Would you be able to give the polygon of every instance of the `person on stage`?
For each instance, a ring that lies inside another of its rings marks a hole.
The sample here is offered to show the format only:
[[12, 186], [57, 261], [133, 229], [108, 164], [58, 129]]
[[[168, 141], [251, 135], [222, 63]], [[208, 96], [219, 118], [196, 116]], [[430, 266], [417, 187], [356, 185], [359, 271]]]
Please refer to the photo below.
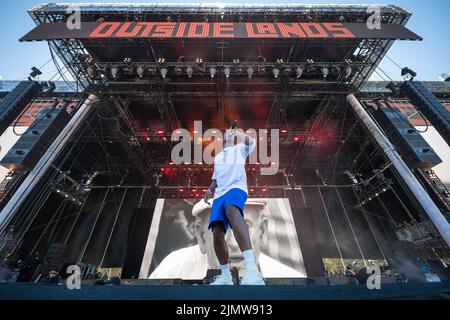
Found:
[[[236, 130], [236, 120], [230, 129], [223, 136], [224, 149], [214, 157], [214, 171], [211, 184], [204, 196], [204, 200], [207, 204], [213, 192], [214, 194], [214, 199], [209, 220], [209, 224], [208, 229], [212, 229], [213, 237], [214, 249], [220, 264], [221, 273], [210, 285], [233, 285], [230, 267], [228, 247], [225, 239], [225, 235], [229, 227], [231, 227], [244, 259], [245, 267], [245, 273], [241, 279], [240, 285], [265, 285], [264, 280], [257, 266], [252, 248], [248, 227], [244, 219], [244, 207], [248, 196], [247, 181], [245, 166], [246, 159], [251, 152], [255, 149], [256, 143], [255, 139], [243, 133]], [[234, 141], [236, 137], [241, 143], [235, 144]]]

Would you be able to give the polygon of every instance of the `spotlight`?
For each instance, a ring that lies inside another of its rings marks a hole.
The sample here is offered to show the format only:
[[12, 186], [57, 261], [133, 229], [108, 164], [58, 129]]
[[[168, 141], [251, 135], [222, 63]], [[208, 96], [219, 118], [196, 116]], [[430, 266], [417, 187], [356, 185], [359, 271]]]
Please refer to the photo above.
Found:
[[439, 76], [439, 80], [442, 81], [446, 81], [446, 82], [450, 81], [450, 75], [449, 75], [445, 73], [443, 73], [443, 74]]
[[168, 72], [167, 68], [161, 68], [160, 72], [162, 77], [162, 78], [166, 78], [166, 76]]
[[237, 65], [241, 62], [240, 61], [239, 59], [233, 59], [233, 64]]
[[303, 68], [299, 67], [297, 67], [296, 72], [296, 76], [298, 80], [302, 75], [303, 73]]
[[35, 77], [42, 74], [42, 72], [37, 68], [33, 66], [31, 69], [33, 71], [28, 75], [32, 78], [36, 78]]
[[165, 62], [165, 58], [160, 58], [157, 60], [158, 64], [166, 63]]
[[248, 78], [252, 78], [252, 76], [254, 72], [253, 68], [251, 66], [247, 68], [247, 72]]
[[138, 66], [136, 70], [136, 72], [139, 78], [143, 78], [144, 74], [144, 68], [142, 66]]
[[197, 58], [196, 61], [197, 64], [202, 65], [203, 61], [202, 58]]
[[349, 78], [351, 76], [352, 72], [352, 68], [349, 66], [348, 65], [345, 71], [345, 78]]
[[284, 62], [282, 58], [280, 58], [276, 60], [276, 63], [281, 65], [281, 64], [285, 63]]
[[329, 73], [329, 69], [325, 67], [323, 68], [322, 69], [323, 78], [326, 78], [327, 77]]
[[272, 69], [273, 74], [275, 78], [278, 78], [279, 73], [279, 69], [275, 67], [275, 68]]
[[214, 77], [216, 73], [216, 68], [212, 67], [210, 69], [210, 74], [211, 78], [215, 78]]
[[155, 67], [149, 67], [148, 70], [149, 75], [154, 76], [155, 76], [157, 71]]
[[183, 71], [182, 72], [182, 68], [178, 67], [175, 67], [175, 74], [178, 76], [182, 75]]
[[305, 61], [309, 64], [314, 64], [315, 60], [314, 62], [314, 59], [310, 59], [312, 58], [308, 59]]
[[123, 62], [126, 63], [131, 63], [132, 59], [128, 57], [127, 57], [123, 59]]
[[193, 68], [190, 66], [189, 65], [186, 69], [186, 72], [189, 78], [191, 78], [193, 74]]
[[401, 76], [404, 76], [409, 75], [411, 78], [412, 79], [416, 77], [417, 75], [417, 73], [410, 69], [411, 68], [405, 67], [401, 69]]
[[331, 71], [332, 76], [337, 77], [341, 74], [341, 69], [337, 67], [332, 67], [330, 73]]
[[117, 76], [119, 69], [118, 71], [118, 67], [114, 67], [116, 66], [112, 67], [111, 68], [111, 75], [113, 79], [114, 77], [114, 80]]
[[224, 69], [224, 73], [227, 79], [228, 77], [229, 79], [230, 73], [231, 71], [229, 67], [227, 67]]

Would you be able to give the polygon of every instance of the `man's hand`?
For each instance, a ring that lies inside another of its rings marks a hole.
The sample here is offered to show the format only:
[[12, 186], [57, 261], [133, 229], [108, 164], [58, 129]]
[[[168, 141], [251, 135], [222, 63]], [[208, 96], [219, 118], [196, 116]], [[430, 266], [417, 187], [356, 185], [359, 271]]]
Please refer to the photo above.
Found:
[[209, 200], [211, 196], [211, 190], [207, 189], [207, 190], [204, 195], [204, 201], [209, 205], [210, 205]]

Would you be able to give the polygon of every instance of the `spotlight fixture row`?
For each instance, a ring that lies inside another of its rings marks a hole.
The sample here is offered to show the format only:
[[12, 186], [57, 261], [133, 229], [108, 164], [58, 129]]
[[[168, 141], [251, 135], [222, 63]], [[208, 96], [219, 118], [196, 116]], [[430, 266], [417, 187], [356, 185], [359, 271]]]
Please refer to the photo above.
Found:
[[[313, 79], [344, 80], [350, 78], [356, 69], [354, 65], [350, 65], [346, 63], [330, 63], [329, 65], [325, 63], [308, 64], [281, 64], [282, 59], [275, 64], [249, 65], [239, 66], [231, 64], [227, 65], [221, 64], [217, 65], [211, 64], [204, 65], [194, 64], [190, 65], [182, 64], [172, 64], [166, 63], [162, 58], [158, 60], [159, 64], [133, 63], [129, 64], [96, 64], [90, 63], [85, 66], [86, 75], [91, 78], [105, 77], [114, 80], [118, 78], [134, 77], [140, 79], [158, 76], [165, 79], [169, 76], [186, 76], [191, 79], [194, 76], [202, 76], [209, 75], [211, 79], [221, 74], [227, 78], [234, 76], [246, 76], [250, 79], [256, 75], [260, 76], [265, 75], [271, 75], [276, 79], [282, 75], [286, 77], [293, 76], [298, 79], [305, 77]], [[198, 59], [199, 62], [203, 60]]]

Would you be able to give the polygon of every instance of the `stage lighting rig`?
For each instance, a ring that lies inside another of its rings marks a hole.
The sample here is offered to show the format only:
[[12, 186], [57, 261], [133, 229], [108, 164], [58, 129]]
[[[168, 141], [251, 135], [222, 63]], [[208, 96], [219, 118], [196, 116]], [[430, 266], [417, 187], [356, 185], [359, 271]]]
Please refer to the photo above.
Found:
[[302, 67], [297, 67], [296, 71], [296, 75], [297, 79], [301, 78], [302, 75], [304, 70], [303, 69]]
[[275, 66], [272, 70], [273, 74], [275, 78], [278, 78], [279, 74], [279, 69], [276, 67]]
[[217, 70], [216, 69], [215, 67], [211, 67], [209, 71], [210, 71], [210, 74], [211, 78], [214, 78], [215, 75]]
[[160, 69], [160, 73], [162, 77], [162, 78], [166, 78], [168, 71], [169, 70], [165, 67], [163, 67]]
[[191, 78], [192, 76], [194, 71], [192, 67], [190, 66], [189, 66], [186, 68], [186, 72], [188, 76], [188, 78]]
[[224, 73], [227, 79], [228, 78], [229, 78], [231, 71], [230, 67], [225, 67], [224, 69]]
[[252, 78], [253, 72], [254, 74], [254, 70], [250, 65], [247, 69], [247, 72], [248, 78]]
[[42, 72], [37, 68], [33, 66], [31, 69], [32, 70], [30, 74], [29, 75], [28, 79], [31, 81], [31, 79], [36, 77], [42, 74]]
[[137, 76], [142, 79], [144, 76], [144, 71], [145, 71], [144, 67], [140, 66], [138, 66], [136, 70]]

